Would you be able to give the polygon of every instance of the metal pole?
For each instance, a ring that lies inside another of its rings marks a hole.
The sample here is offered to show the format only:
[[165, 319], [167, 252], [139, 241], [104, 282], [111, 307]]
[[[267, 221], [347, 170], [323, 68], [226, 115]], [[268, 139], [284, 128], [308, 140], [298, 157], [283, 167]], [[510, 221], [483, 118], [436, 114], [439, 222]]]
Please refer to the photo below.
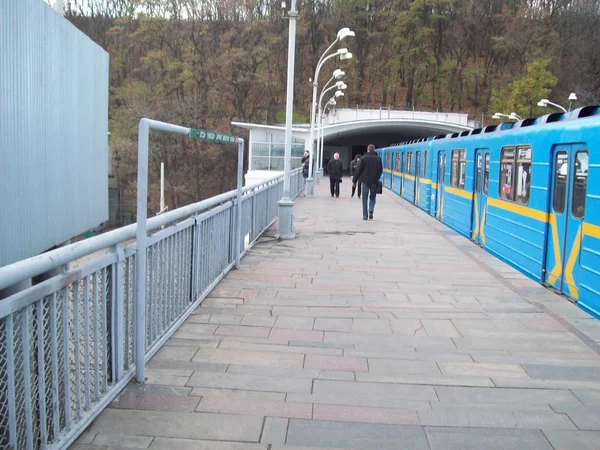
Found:
[[160, 196], [160, 213], [161, 213], [165, 210], [164, 195], [164, 162], [161, 162], [161, 174], [160, 187], [161, 191]]
[[238, 157], [237, 180], [237, 196], [235, 234], [235, 268], [239, 269], [240, 265], [241, 243], [241, 235], [242, 211], [243, 165], [244, 141], [242, 138], [238, 138]]
[[284, 165], [283, 196], [278, 203], [278, 237], [281, 239], [294, 239], [295, 235], [293, 229], [293, 209], [294, 203], [291, 198], [290, 185], [292, 129], [293, 99], [295, 50], [296, 18], [297, 16], [296, 5], [296, 0], [292, 0], [290, 10], [288, 11], [289, 23], [288, 60], [287, 83], [286, 108], [286, 121], [285, 142]]
[[146, 227], [147, 213], [148, 156], [150, 126], [146, 120], [142, 119], [139, 124], [138, 143], [138, 171], [137, 194], [137, 225], [136, 242], [137, 246], [136, 255], [136, 289], [134, 325], [134, 354], [136, 366], [136, 381], [142, 384], [145, 380], [145, 330], [146, 278], [146, 241], [147, 231]]

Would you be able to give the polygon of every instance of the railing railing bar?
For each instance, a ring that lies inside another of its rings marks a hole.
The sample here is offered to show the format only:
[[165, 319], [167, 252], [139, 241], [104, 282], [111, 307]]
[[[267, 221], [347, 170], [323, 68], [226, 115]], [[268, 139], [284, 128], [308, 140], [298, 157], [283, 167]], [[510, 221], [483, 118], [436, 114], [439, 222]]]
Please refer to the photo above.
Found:
[[98, 272], [96, 272], [93, 277], [93, 329], [94, 351], [94, 361], [95, 365], [94, 370], [94, 393], [93, 400], [96, 401], [99, 399], [100, 382], [99, 378], [100, 370], [99, 339], [98, 325], [100, 321], [99, 309], [98, 302], [99, 304], [98, 294], [99, 296], [98, 285], [100, 278]]
[[63, 319], [63, 362], [64, 360], [63, 369], [63, 377], [65, 396], [64, 403], [65, 423], [65, 427], [68, 432], [71, 428], [71, 423], [72, 419], [71, 410], [70, 374], [69, 361], [70, 360], [69, 355], [69, 289], [67, 286], [63, 291], [63, 305], [62, 309]]
[[8, 396], [9, 430], [9, 446], [12, 448], [17, 448], [17, 420], [16, 416], [15, 385], [15, 374], [14, 347], [13, 337], [14, 338], [13, 314], [6, 316], [6, 338], [7, 360]]
[[[84, 340], [85, 362], [84, 390], [85, 398], [85, 406], [84, 410], [88, 411], [91, 403], [90, 398], [90, 355], [89, 348], [90, 350], [89, 333], [89, 279], [87, 275], [84, 279], [84, 298], [83, 302], [84, 312]], [[78, 347], [76, 347], [77, 352]]]
[[[103, 369], [102, 382], [102, 393], [107, 393], [108, 375], [108, 353], [109, 341], [107, 331], [107, 306], [108, 292], [107, 292], [109, 284], [107, 279], [108, 273], [107, 268], [104, 268], [102, 274], [102, 289], [101, 316], [102, 348], [102, 365]], [[97, 400], [97, 401], [101, 398], [100, 391]], [[114, 303], [114, 296], [113, 298], [111, 303]], [[114, 376], [113, 381], [114, 383]]]
[[52, 389], [53, 423], [53, 435], [56, 439], [59, 433], [60, 416], [59, 411], [59, 397], [58, 374], [58, 367], [59, 363], [58, 356], [57, 321], [56, 314], [57, 316], [57, 310], [56, 306], [57, 296], [55, 291], [50, 298], [50, 325], [51, 347], [52, 369]]
[[146, 346], [149, 346], [153, 341], [153, 315], [154, 311], [153, 304], [155, 296], [155, 292], [153, 288], [155, 264], [154, 263], [154, 246], [149, 244], [148, 243], [147, 254], [147, 259], [148, 263], [147, 268], [147, 275], [145, 278], [148, 288], [146, 291], [146, 306], [147, 310], [146, 317], [146, 323], [144, 329], [144, 334], [147, 336], [146, 341]]
[[[46, 373], [46, 369], [44, 349], [44, 300], [42, 299], [39, 303], [37, 309], [37, 328], [38, 340], [37, 344], [38, 348], [37, 360], [38, 368], [38, 384], [39, 418], [40, 440], [42, 449], [46, 447], [47, 440], [47, 418], [45, 389], [46, 385], [45, 377]], [[53, 360], [49, 364], [54, 365], [55, 361]]]
[[26, 437], [26, 449], [33, 449], [33, 428], [32, 405], [31, 371], [30, 365], [31, 351], [29, 336], [30, 333], [29, 328], [30, 319], [29, 318], [29, 313], [30, 305], [23, 310], [21, 320], [22, 324], [21, 331], [23, 367], [23, 383], [24, 391], [25, 415]]
[[74, 286], [74, 299], [73, 297], [74, 305], [74, 342], [75, 374], [75, 386], [76, 416], [75, 416], [78, 421], [81, 417], [81, 381], [80, 354], [79, 350], [80, 346], [79, 314], [79, 281], [77, 281]]

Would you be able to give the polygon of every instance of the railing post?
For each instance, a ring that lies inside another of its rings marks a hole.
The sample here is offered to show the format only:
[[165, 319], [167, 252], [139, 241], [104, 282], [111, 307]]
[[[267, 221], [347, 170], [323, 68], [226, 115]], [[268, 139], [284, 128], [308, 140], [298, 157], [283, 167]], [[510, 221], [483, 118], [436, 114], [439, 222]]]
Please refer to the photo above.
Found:
[[124, 283], [124, 266], [125, 256], [121, 244], [117, 244], [112, 248], [117, 258], [117, 262], [112, 265], [111, 270], [112, 283], [111, 290], [112, 305], [111, 309], [112, 349], [113, 382], [118, 382], [123, 378], [124, 365], [124, 292], [125, 288]]
[[195, 301], [199, 293], [199, 282], [198, 278], [199, 258], [199, 241], [200, 235], [199, 230], [198, 213], [194, 217], [193, 237], [192, 254], [192, 270], [191, 303]]
[[239, 269], [240, 265], [241, 243], [242, 202], [243, 164], [244, 142], [243, 138], [237, 138], [238, 146], [238, 157], [237, 180], [237, 201], [234, 231], [235, 238], [234, 242], [235, 248], [235, 268]]

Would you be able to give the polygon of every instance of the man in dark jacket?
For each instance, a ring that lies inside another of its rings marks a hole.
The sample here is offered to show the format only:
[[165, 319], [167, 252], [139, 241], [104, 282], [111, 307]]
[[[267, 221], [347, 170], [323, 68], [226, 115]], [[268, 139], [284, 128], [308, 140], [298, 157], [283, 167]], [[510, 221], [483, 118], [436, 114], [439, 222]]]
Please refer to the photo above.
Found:
[[[367, 153], [362, 157], [355, 171], [352, 182], [354, 187], [360, 178], [362, 185], [362, 192], [363, 220], [373, 219], [373, 214], [376, 201], [376, 194], [379, 180], [383, 172], [382, 162], [380, 157], [376, 154], [374, 145], [370, 144], [367, 149]], [[369, 197], [369, 204], [367, 210], [367, 197]]]
[[306, 150], [301, 160], [302, 166], [303, 178], [308, 178], [309, 172], [309, 166], [310, 154], [308, 150]]
[[336, 196], [336, 198], [339, 198], [339, 187], [340, 181], [342, 177], [342, 173], [343, 169], [339, 153], [334, 153], [334, 160], [331, 160], [328, 164], [327, 170], [329, 174], [330, 182], [330, 188], [331, 196]]

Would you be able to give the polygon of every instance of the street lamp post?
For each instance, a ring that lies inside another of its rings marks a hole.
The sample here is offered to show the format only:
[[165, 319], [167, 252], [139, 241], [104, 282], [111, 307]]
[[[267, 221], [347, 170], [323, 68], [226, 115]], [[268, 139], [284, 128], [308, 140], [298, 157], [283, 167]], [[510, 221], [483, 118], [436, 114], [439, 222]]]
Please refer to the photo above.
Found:
[[[332, 76], [323, 87], [323, 91], [329, 86], [332, 81], [341, 79], [345, 76], [345, 72], [339, 69], [335, 69]], [[317, 165], [317, 172], [316, 183], [318, 180], [321, 175], [322, 167], [320, 166], [322, 161], [322, 148], [317, 147], [317, 153], [316, 157]], [[321, 101], [323, 93], [322, 92], [319, 102]], [[317, 144], [318, 142], [318, 136], [317, 138]]]
[[286, 121], [284, 161], [284, 172], [283, 195], [281, 199], [278, 203], [278, 235], [279, 239], [294, 239], [295, 235], [293, 229], [293, 209], [294, 203], [291, 197], [290, 181], [291, 161], [292, 127], [293, 103], [294, 65], [295, 57], [295, 48], [296, 18], [298, 14], [296, 7], [296, 0], [292, 0], [290, 10], [288, 11], [289, 23], [288, 60], [287, 83], [286, 108]]
[[321, 115], [322, 108], [322, 104], [323, 98], [325, 94], [333, 89], [337, 89], [334, 96], [332, 99], [339, 97], [344, 95], [343, 90], [347, 89], [347, 85], [342, 81], [338, 81], [335, 85], [323, 90], [319, 98], [318, 104], [317, 125], [316, 123], [317, 133], [317, 149], [316, 147], [318, 165], [322, 160], [322, 152], [323, 148], [320, 144], [320, 136], [323, 132], [322, 125], [322, 113]]
[[321, 99], [319, 102], [318, 126], [317, 129], [318, 130], [317, 137], [317, 150], [319, 155], [321, 155], [321, 161], [324, 145], [324, 131], [323, 118], [327, 107], [330, 106], [336, 105], [336, 98], [344, 95], [344, 93], [339, 90], [335, 92], [334, 96], [330, 98], [323, 108], [321, 108]]
[[355, 36], [355, 33], [348, 28], [343, 28], [338, 31], [336, 39], [334, 41], [321, 56], [317, 64], [313, 80], [313, 91], [311, 117], [309, 152], [309, 172], [306, 184], [306, 196], [310, 197], [313, 196], [313, 181], [314, 137], [314, 129], [316, 118], [316, 102], [318, 83], [318, 78], [319, 72], [323, 64], [329, 59], [339, 56], [341, 60], [352, 59], [352, 54], [345, 48], [339, 49], [336, 53], [326, 56], [335, 44], [347, 37]]
[[567, 113], [567, 110], [562, 106], [558, 104], [552, 102], [547, 99], [542, 99], [538, 102], [538, 106], [543, 107], [548, 107], [548, 105], [550, 105], [555, 106], [555, 107], [560, 109], [565, 113]]

